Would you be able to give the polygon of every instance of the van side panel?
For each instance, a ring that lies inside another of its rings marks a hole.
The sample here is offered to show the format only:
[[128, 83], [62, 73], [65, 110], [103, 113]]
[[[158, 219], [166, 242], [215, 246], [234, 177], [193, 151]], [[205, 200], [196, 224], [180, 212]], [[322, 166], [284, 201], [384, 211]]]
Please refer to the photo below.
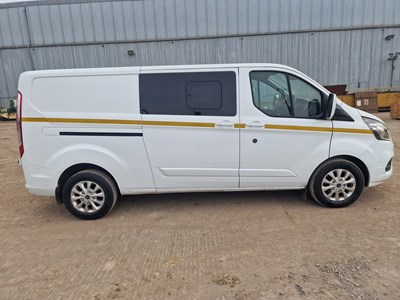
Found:
[[48, 115], [52, 113], [63, 114], [68, 115], [82, 112], [85, 114], [127, 114], [131, 115], [135, 113], [136, 104], [133, 97], [133, 85], [136, 75], [79, 75], [77, 76], [35, 77], [32, 81], [32, 88], [31, 105], [39, 111]]
[[143, 193], [150, 193], [155, 191], [153, 179], [143, 140], [143, 136], [139, 106], [138, 76], [139, 68], [134, 73], [131, 68], [129, 73], [108, 74], [104, 72], [85, 70], [71, 70], [40, 72], [30, 72], [21, 77], [19, 88], [23, 96], [22, 127], [25, 153], [21, 160], [24, 170], [27, 189], [35, 194], [44, 195], [53, 195], [60, 175], [68, 168], [74, 165], [84, 163], [93, 164], [105, 169], [114, 177], [122, 194]]

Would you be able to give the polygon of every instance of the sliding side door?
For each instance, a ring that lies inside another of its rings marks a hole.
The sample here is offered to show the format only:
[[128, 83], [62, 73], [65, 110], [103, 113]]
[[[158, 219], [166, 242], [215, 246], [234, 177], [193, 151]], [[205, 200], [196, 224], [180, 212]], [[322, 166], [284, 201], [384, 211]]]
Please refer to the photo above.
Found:
[[237, 98], [237, 69], [195, 69], [157, 70], [150, 68], [143, 68], [140, 77], [140, 104], [143, 127], [143, 135], [151, 166], [157, 191], [202, 190], [225, 189], [238, 188], [239, 184], [238, 174], [239, 164], [239, 131], [235, 126], [239, 121], [239, 110]]

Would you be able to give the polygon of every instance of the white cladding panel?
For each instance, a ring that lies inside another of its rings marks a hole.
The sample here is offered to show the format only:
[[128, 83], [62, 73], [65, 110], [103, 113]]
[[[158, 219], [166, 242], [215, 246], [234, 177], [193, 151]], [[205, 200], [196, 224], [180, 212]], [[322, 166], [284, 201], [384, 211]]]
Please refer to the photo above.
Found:
[[32, 95], [31, 104], [42, 113], [50, 112], [77, 113], [83, 112], [98, 113], [133, 113], [138, 112], [138, 101], [134, 101], [138, 94], [137, 87], [137, 75], [106, 75], [102, 76], [67, 76], [35, 78], [32, 84]]

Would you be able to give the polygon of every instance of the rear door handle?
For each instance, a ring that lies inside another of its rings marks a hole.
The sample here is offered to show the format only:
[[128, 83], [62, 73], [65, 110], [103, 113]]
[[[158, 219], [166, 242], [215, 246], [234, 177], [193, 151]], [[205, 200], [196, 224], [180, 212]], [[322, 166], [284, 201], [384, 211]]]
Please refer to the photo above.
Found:
[[262, 123], [258, 122], [254, 122], [247, 124], [246, 127], [251, 128], [263, 128], [264, 126]]
[[224, 128], [228, 128], [233, 127], [233, 123], [232, 123], [229, 121], [221, 121], [223, 122], [216, 123], [216, 127]]

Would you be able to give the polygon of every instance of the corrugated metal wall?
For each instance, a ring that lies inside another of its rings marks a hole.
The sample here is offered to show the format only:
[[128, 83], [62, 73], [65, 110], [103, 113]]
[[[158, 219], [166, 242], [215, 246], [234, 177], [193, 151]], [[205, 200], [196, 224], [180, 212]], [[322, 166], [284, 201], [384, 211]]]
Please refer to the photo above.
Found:
[[[14, 7], [0, 6], [0, 98], [13, 97], [16, 92], [18, 76], [22, 71], [34, 69], [172, 64], [248, 62], [273, 62], [287, 64], [299, 69], [323, 84], [348, 84], [349, 88], [389, 86], [390, 77], [390, 63], [386, 61], [389, 52], [400, 51], [400, 19], [396, 13], [400, 11], [400, 0], [278, 0], [138, 0], [134, 1], [104, 1], [100, 2], [70, 1], [55, 5], [48, 1], [28, 3], [26, 7]], [[396, 68], [393, 84], [400, 86], [400, 72]], [[396, 34], [395, 38], [389, 41], [384, 40], [388, 34]], [[134, 50], [135, 56], [127, 56], [127, 50]]]

